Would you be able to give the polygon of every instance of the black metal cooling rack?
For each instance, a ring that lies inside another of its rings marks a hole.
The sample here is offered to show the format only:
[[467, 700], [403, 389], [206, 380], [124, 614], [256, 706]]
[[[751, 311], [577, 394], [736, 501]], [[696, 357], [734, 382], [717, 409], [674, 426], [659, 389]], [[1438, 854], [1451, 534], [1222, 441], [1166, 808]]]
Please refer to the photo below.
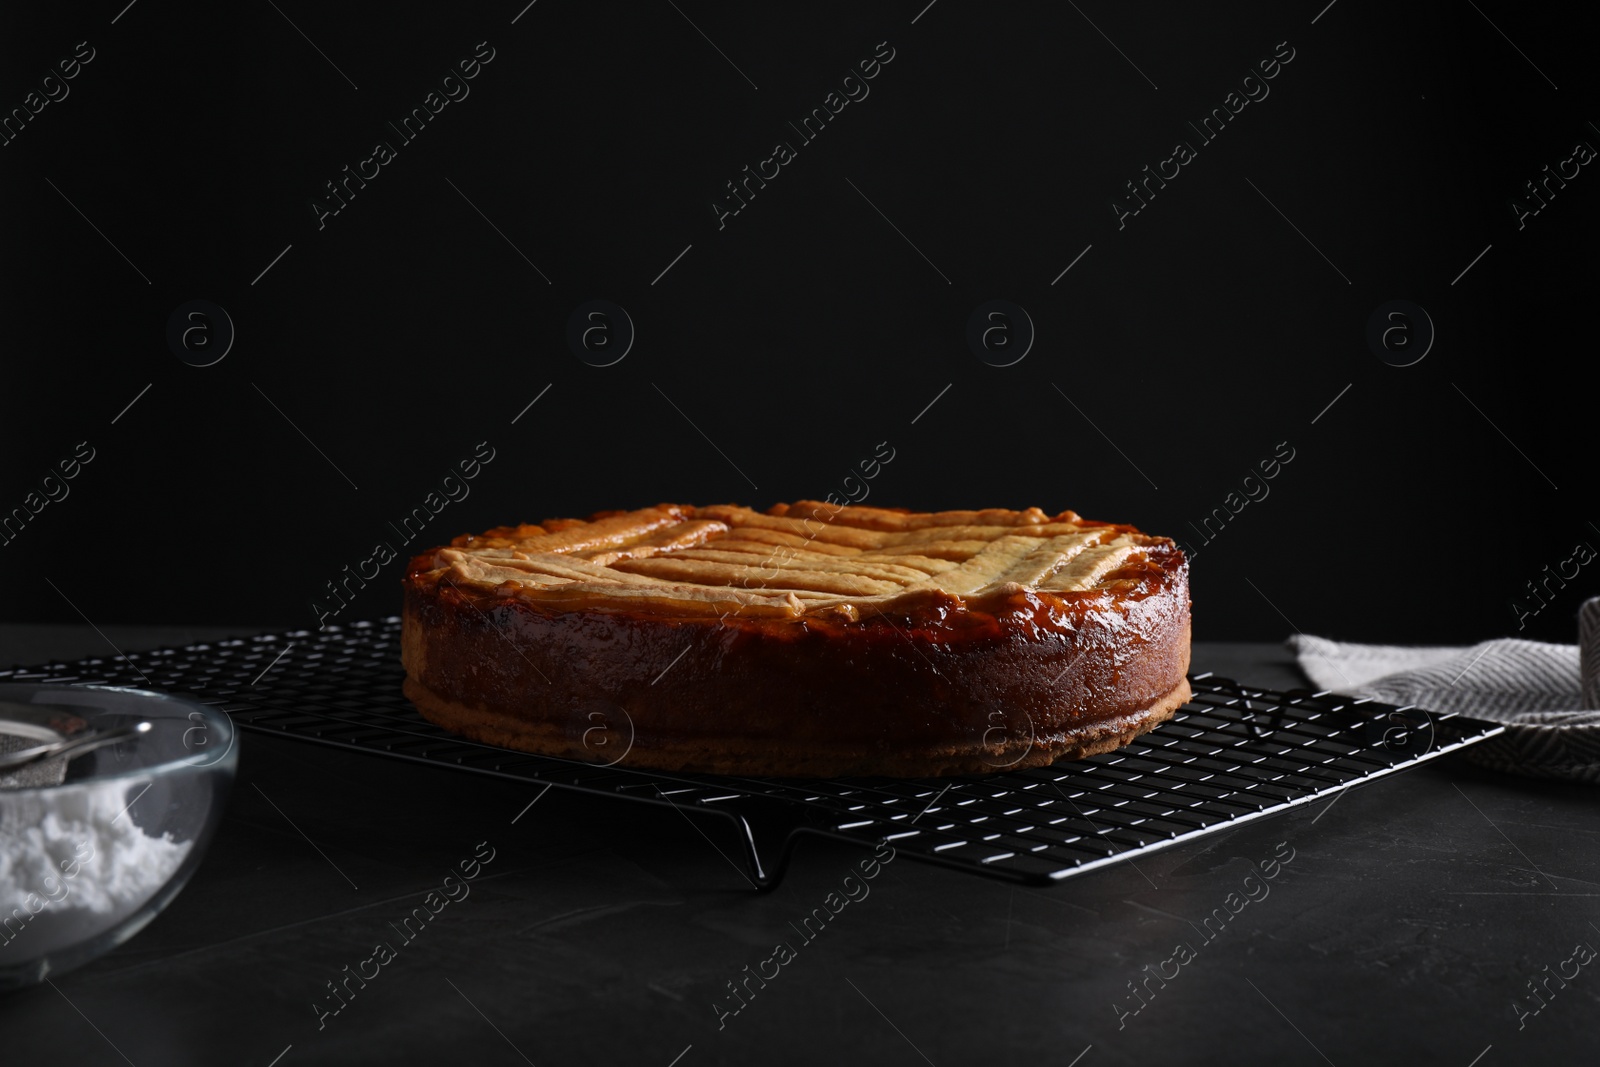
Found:
[[1190, 677], [1195, 696], [1171, 721], [1113, 753], [1044, 768], [957, 778], [766, 779], [666, 774], [536, 756], [467, 741], [426, 722], [401, 693], [398, 617], [297, 631], [0, 672], [0, 681], [127, 685], [182, 694], [225, 709], [239, 727], [480, 773], [718, 814], [736, 824], [752, 884], [769, 889], [781, 878], [797, 834], [813, 833], [874, 847], [887, 840], [899, 853], [963, 870], [1026, 883], [1045, 884], [1246, 821], [1289, 809], [1502, 732], [1500, 724], [1322, 693], [1263, 690], [1207, 674]]

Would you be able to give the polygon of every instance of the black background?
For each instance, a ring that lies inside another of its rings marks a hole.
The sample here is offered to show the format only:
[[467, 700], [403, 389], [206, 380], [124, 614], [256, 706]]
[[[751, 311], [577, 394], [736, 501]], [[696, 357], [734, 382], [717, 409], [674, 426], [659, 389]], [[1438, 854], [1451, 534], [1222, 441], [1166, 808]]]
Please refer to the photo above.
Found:
[[[311, 625], [326, 582], [360, 561], [483, 440], [496, 457], [411, 548], [496, 524], [670, 501], [766, 503], [829, 494], [885, 441], [895, 450], [866, 502], [924, 508], [1039, 505], [1137, 525], [1197, 547], [1193, 581], [1197, 639], [1276, 639], [1295, 629], [1353, 639], [1454, 643], [1519, 632], [1512, 600], [1583, 541], [1600, 547], [1590, 458], [1578, 446], [1595, 347], [1587, 324], [1599, 179], [1588, 166], [1520, 231], [1508, 202], [1580, 140], [1599, 146], [1591, 29], [1559, 6], [1454, 3], [1171, 6], [991, 4], [585, 5], [562, 0], [426, 7], [241, 5], [116, 1], [13, 20], [0, 43], [0, 108], [18, 107], [41, 75], [86, 39], [96, 56], [0, 155], [5, 204], [6, 418], [0, 422], [0, 511], [8, 513], [85, 439], [96, 458], [6, 546], [5, 620]], [[379, 140], [482, 40], [496, 57], [396, 160], [320, 229], [308, 203]], [[882, 40], [895, 59], [721, 231], [710, 205], [746, 164], [754, 166]], [[1111, 202], [1282, 43], [1295, 59], [1121, 231]], [[567, 315], [589, 299], [613, 300], [631, 314], [638, 340], [619, 364], [594, 368], [567, 349]], [[167, 316], [194, 298], [224, 306], [238, 331], [227, 358], [205, 369], [185, 365], [166, 345]], [[968, 314], [994, 297], [1028, 309], [1038, 340], [1020, 364], [988, 366], [964, 342]], [[1368, 315], [1394, 298], [1425, 306], [1438, 338], [1420, 364], [1390, 367], [1364, 341]], [[1207, 545], [1192, 530], [1282, 441], [1296, 458]], [[1600, 569], [1587, 569], [1520, 633], [1570, 642], [1574, 608]], [[398, 559], [340, 617], [387, 615], [398, 608]]]

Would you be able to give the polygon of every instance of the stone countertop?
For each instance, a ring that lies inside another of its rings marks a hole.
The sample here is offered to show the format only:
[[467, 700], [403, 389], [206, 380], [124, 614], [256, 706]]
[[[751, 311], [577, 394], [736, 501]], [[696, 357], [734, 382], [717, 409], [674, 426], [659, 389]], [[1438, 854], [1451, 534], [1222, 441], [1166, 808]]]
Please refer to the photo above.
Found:
[[[1566, 963], [1580, 943], [1600, 947], [1600, 794], [1592, 787], [1494, 777], [1450, 757], [1354, 789], [1335, 798], [1041, 888], [1019, 887], [897, 856], [809, 942], [794, 928], [871, 853], [834, 841], [804, 838], [779, 889], [758, 895], [720, 851], [736, 855], [729, 825], [649, 805], [607, 800], [247, 732], [227, 816], [200, 871], [161, 917], [120, 949], [49, 984], [0, 996], [0, 1060], [7, 1064], [541, 1064], [1081, 1064], [1478, 1064], [1594, 1062], [1600, 969]], [[240, 631], [0, 625], [0, 661], [26, 663], [205, 639]], [[1281, 646], [1196, 644], [1195, 667], [1273, 688], [1305, 684]], [[397, 927], [460, 863], [480, 859], [477, 878], [408, 939]], [[726, 985], [762, 967], [784, 941], [792, 955], [739, 1006]], [[369, 965], [380, 941], [392, 950], [371, 979], [336, 1001], [326, 984]]]

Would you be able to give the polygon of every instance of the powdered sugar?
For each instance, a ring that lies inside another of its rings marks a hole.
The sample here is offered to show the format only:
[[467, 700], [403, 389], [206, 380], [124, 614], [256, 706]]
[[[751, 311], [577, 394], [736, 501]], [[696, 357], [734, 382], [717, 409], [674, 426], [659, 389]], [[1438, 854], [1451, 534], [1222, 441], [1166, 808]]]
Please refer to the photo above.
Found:
[[51, 947], [41, 942], [83, 935], [84, 928], [111, 925], [143, 903], [171, 878], [190, 851], [193, 841], [175, 841], [168, 833], [153, 838], [137, 824], [131, 810], [151, 783], [122, 781], [85, 783], [0, 795], [0, 954], [43, 913], [74, 922], [46, 922], [54, 934], [28, 946], [27, 956]]

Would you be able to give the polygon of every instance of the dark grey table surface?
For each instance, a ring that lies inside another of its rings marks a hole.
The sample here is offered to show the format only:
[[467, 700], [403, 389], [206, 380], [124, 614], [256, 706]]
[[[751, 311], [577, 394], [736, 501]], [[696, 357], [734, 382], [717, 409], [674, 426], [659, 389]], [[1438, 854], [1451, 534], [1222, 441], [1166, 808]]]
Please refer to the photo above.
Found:
[[[248, 733], [225, 822], [195, 878], [163, 915], [122, 948], [49, 984], [0, 997], [0, 1064], [474, 1064], [489, 1065], [914, 1064], [1469, 1064], [1594, 1063], [1600, 1055], [1600, 967], [1568, 964], [1579, 944], [1600, 947], [1600, 793], [1590, 787], [1493, 777], [1451, 757], [1351, 790], [1345, 795], [1037, 890], [897, 858], [810, 943], [792, 929], [869, 853], [827, 840], [805, 840], [778, 890], [758, 895], [716, 850], [733, 851], [721, 819], [696, 824], [677, 811], [553, 791], [527, 810], [538, 788]], [[0, 662], [26, 663], [223, 636], [213, 629], [0, 626]], [[1268, 687], [1304, 684], [1279, 646], [1200, 644], [1195, 666]], [[469, 892], [406, 943], [392, 928], [463, 859], [494, 850]], [[1257, 864], [1293, 851], [1274, 879], [1209, 941], [1196, 925], [1240, 891]], [[333, 1016], [327, 986], [385, 941], [396, 955]], [[797, 945], [794, 957], [734, 1015], [727, 986], [770, 957], [779, 941]]]

